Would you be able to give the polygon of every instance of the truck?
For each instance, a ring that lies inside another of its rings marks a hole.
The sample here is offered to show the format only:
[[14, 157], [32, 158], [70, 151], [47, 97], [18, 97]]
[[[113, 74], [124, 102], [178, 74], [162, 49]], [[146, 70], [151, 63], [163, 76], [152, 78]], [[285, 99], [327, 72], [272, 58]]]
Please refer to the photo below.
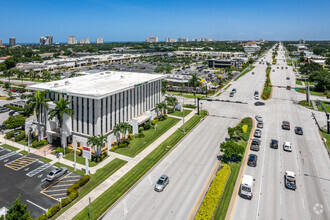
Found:
[[251, 200], [253, 196], [253, 192], [254, 184], [255, 179], [252, 176], [248, 175], [243, 175], [243, 176], [240, 187], [240, 196], [248, 199]]

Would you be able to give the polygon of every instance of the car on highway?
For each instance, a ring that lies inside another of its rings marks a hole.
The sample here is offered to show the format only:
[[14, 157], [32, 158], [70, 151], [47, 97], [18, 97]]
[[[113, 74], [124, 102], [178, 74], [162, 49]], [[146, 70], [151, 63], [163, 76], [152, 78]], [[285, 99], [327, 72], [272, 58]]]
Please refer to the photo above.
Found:
[[274, 69], [271, 71], [275, 72], [275, 69]]
[[256, 103], [255, 101], [255, 106], [261, 106], [266, 104], [263, 102], [257, 101]]
[[233, 92], [231, 92], [229, 96], [232, 97], [233, 97], [235, 93]]
[[291, 142], [285, 141], [284, 140], [283, 147], [284, 152], [285, 151], [292, 152], [292, 147]]
[[272, 139], [270, 143], [270, 147], [276, 149], [278, 149], [278, 140], [274, 139]]
[[236, 93], [237, 92], [236, 88], [233, 88], [231, 92]]
[[253, 192], [254, 184], [255, 179], [252, 176], [248, 175], [243, 175], [240, 187], [240, 189], [239, 193], [241, 197], [247, 198], [251, 200], [253, 196]]
[[252, 75], [254, 75], [254, 72], [252, 72]]
[[169, 177], [166, 175], [162, 175], [158, 180], [154, 188], [155, 191], [159, 192], [163, 191], [165, 187], [169, 184]]
[[68, 171], [66, 167], [59, 167], [61, 168], [57, 168], [53, 170], [49, 173], [47, 174], [46, 179], [47, 181], [51, 182], [63, 175]]
[[256, 115], [255, 118], [258, 122], [263, 122], [263, 120], [262, 116], [258, 115]]
[[251, 145], [250, 150], [257, 151], [261, 150], [260, 149], [260, 145], [261, 143], [260, 139], [254, 138], [253, 137]]
[[296, 126], [295, 129], [295, 133], [299, 135], [303, 135], [303, 131], [302, 127]]
[[258, 128], [263, 128], [263, 122], [258, 122], [257, 125]]
[[259, 95], [259, 93], [260, 92], [256, 91], [254, 92], [254, 96]]
[[283, 121], [282, 124], [282, 129], [286, 130], [290, 130], [290, 122], [288, 121]]
[[285, 68], [288, 69], [288, 67]]
[[256, 129], [254, 135], [254, 137], [261, 138], [262, 131], [260, 129]]
[[2, 124], [0, 124], [0, 130], [6, 130], [6, 126]]
[[286, 77], [286, 80], [290, 80], [290, 77]]
[[249, 166], [256, 167], [257, 165], [258, 156], [255, 154], [250, 154], [248, 158], [248, 162], [247, 163]]
[[285, 171], [284, 180], [285, 178], [285, 187], [289, 189], [295, 190], [296, 188], [296, 180], [295, 176], [296, 176], [294, 172], [290, 171]]
[[254, 98], [256, 100], [260, 100], [259, 95], [255, 95]]

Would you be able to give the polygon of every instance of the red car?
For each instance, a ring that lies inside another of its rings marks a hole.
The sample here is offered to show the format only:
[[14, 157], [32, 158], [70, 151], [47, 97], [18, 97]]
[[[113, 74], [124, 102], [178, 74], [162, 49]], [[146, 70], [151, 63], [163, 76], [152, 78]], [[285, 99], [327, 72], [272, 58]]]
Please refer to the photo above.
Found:
[[290, 123], [287, 121], [283, 121], [282, 124], [282, 129], [286, 130], [290, 130]]

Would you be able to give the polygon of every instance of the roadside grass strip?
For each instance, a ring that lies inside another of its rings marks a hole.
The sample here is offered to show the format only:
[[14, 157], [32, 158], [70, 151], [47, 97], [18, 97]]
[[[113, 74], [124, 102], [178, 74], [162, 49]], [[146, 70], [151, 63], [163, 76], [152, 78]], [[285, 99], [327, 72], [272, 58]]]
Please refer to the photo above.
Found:
[[222, 168], [219, 170], [212, 183], [207, 194], [203, 201], [201, 206], [194, 220], [212, 219], [213, 214], [216, 209], [219, 199], [221, 198], [228, 178], [230, 174], [230, 167], [226, 164], [224, 164]]
[[7, 144], [3, 144], [2, 146], [1, 144], [1, 147], [6, 148], [10, 150], [15, 151], [16, 151], [20, 149]]
[[123, 195], [142, 177], [178, 143], [184, 137], [206, 116], [207, 112], [201, 110], [200, 115], [196, 115], [191, 118], [185, 125], [185, 133], [183, 133], [182, 126], [178, 129], [169, 137], [153, 151], [115, 183], [109, 188], [100, 196], [96, 200], [92, 201], [91, 206], [91, 218], [89, 218], [89, 210], [86, 206], [74, 219], [80, 220], [83, 219], [97, 219], [104, 213]]
[[236, 81], [241, 77], [245, 75], [247, 73], [255, 68], [255, 66], [250, 66], [252, 67], [248, 68], [239, 75], [234, 81]]

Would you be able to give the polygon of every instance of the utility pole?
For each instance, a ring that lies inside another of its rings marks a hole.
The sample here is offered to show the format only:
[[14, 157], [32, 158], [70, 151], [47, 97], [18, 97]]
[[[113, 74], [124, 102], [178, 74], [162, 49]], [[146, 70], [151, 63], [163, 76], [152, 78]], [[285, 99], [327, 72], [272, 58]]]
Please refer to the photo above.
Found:
[[197, 115], [199, 115], [199, 102], [200, 98], [197, 98]]
[[183, 98], [182, 110], [183, 118], [183, 133], [185, 134], [184, 120], [184, 95], [182, 96]]
[[323, 106], [321, 102], [319, 101], [321, 100], [317, 100], [317, 104], [321, 106], [323, 110], [326, 114], [327, 120], [327, 134], [330, 134], [330, 115]]
[[310, 104], [310, 100], [309, 89], [309, 83], [307, 80], [306, 93], [306, 101], [309, 107]]

